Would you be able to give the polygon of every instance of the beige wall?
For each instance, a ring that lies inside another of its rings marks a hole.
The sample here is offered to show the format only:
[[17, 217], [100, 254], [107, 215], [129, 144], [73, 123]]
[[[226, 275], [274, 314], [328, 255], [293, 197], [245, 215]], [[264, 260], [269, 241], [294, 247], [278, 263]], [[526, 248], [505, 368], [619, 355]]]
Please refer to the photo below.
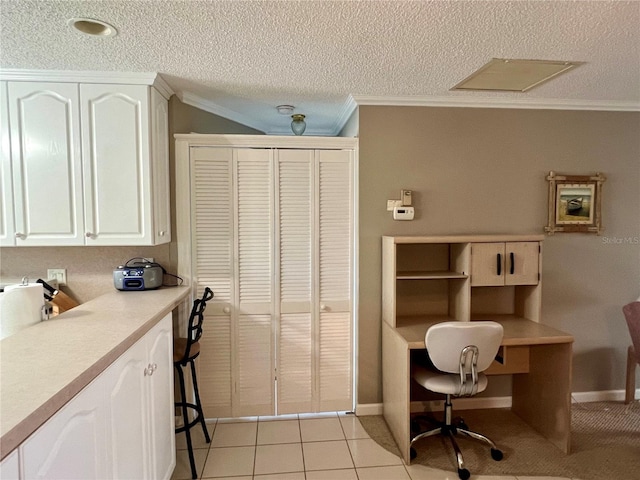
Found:
[[[637, 298], [640, 291], [640, 113], [537, 110], [360, 106], [359, 111], [359, 180], [360, 184], [359, 211], [359, 315], [358, 404], [382, 402], [380, 336], [381, 299], [381, 235], [408, 234], [542, 233], [547, 221], [548, 184], [545, 178], [549, 171], [576, 174], [604, 173], [607, 177], [603, 193], [603, 235], [559, 233], [545, 238], [543, 252], [543, 322], [575, 335], [573, 392], [624, 389], [625, 351], [630, 342], [621, 306]], [[386, 199], [397, 199], [401, 188], [413, 190], [416, 219], [410, 222], [393, 221], [386, 207]]]
[[[47, 268], [67, 268], [68, 286], [61, 288], [66, 293], [81, 303], [85, 302], [113, 289], [112, 270], [134, 256], [152, 257], [170, 272], [176, 272], [176, 259], [175, 248], [172, 244], [153, 247], [9, 247], [0, 249], [0, 284], [11, 283], [27, 275], [31, 279], [46, 278]], [[194, 132], [207, 133], [233, 133], [260, 134], [260, 132], [223, 118], [184, 104], [174, 96], [169, 100], [169, 111], [172, 214], [172, 224], [175, 225], [174, 149], [173, 134]]]

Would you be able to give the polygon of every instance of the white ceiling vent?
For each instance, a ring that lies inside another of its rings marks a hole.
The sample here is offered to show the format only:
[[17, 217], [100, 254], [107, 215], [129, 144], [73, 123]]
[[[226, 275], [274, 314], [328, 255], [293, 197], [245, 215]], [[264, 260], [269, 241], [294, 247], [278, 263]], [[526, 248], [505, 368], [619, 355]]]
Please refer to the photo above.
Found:
[[495, 58], [451, 89], [452, 90], [484, 90], [525, 92], [538, 85], [583, 63], [579, 62], [540, 60], [502, 59]]

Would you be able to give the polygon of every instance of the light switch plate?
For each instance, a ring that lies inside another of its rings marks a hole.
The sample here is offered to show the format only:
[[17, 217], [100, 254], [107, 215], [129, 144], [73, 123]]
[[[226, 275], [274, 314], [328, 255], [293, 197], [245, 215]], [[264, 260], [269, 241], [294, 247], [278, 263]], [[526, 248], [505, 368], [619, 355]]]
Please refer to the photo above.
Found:
[[387, 200], [387, 211], [393, 211], [395, 207], [399, 207], [402, 206], [402, 200]]

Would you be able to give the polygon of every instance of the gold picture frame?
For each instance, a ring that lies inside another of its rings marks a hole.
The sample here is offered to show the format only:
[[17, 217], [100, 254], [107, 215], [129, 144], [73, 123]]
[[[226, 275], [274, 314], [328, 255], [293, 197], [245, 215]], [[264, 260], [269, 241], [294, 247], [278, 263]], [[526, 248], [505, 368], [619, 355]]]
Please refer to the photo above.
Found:
[[544, 229], [550, 236], [557, 232], [572, 232], [595, 233], [599, 236], [603, 230], [601, 216], [601, 204], [602, 184], [607, 178], [599, 172], [595, 176], [575, 175], [562, 175], [551, 171], [547, 177], [549, 185], [548, 224]]

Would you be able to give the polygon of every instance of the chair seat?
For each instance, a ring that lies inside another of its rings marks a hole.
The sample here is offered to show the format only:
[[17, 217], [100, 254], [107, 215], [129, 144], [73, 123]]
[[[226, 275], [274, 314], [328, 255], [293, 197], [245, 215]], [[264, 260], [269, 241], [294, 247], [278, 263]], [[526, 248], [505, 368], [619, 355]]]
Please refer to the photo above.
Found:
[[[458, 395], [460, 392], [460, 374], [450, 374], [432, 370], [422, 366], [416, 366], [413, 377], [420, 385], [429, 390], [437, 393], [453, 395]], [[484, 391], [488, 385], [488, 381], [486, 375], [482, 373], [478, 373], [478, 384], [477, 393]]]
[[[173, 360], [174, 364], [179, 362], [184, 359], [185, 351], [187, 347], [188, 338], [175, 338], [173, 346]], [[189, 353], [190, 354], [188, 360], [197, 357], [200, 352], [199, 342], [191, 343], [191, 347]]]

